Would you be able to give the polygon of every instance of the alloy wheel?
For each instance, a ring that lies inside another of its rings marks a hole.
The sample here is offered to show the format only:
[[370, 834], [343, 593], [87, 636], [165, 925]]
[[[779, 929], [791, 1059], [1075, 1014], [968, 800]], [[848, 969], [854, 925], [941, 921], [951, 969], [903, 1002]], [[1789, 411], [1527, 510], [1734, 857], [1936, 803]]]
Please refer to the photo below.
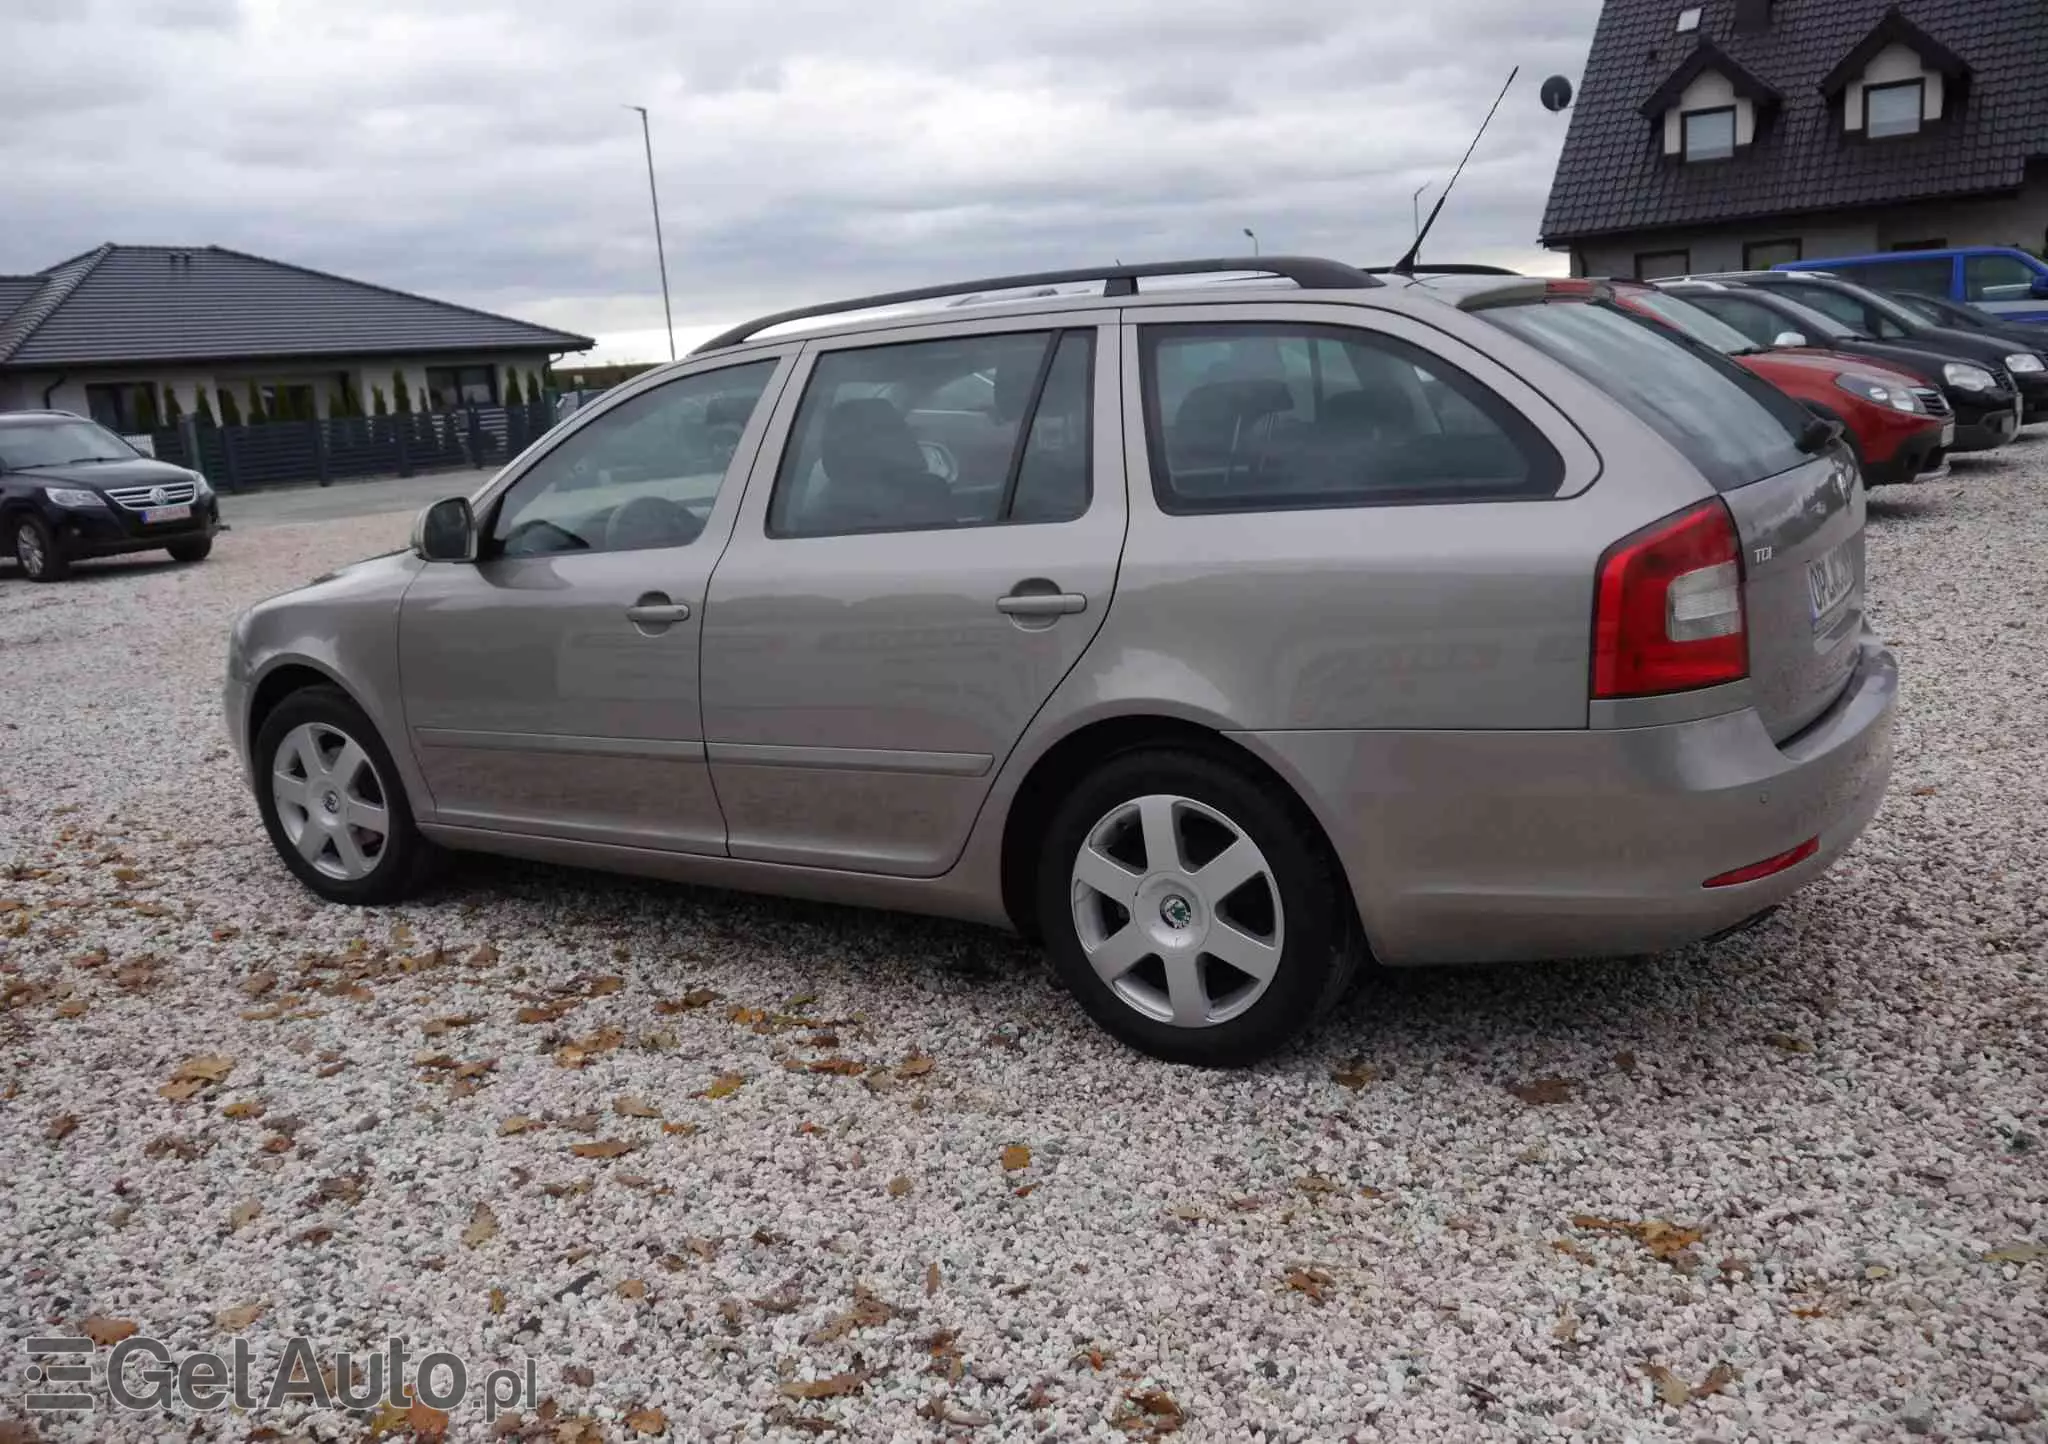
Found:
[[1071, 866], [1072, 915], [1083, 954], [1098, 976], [1127, 1006], [1152, 1019], [1184, 1028], [1212, 1027], [1239, 1017], [1263, 996], [1278, 970], [1284, 943], [1284, 916], [1278, 884], [1265, 855], [1243, 829], [1213, 807], [1186, 797], [1158, 794], [1129, 799], [1109, 811], [1090, 829]]
[[25, 572], [32, 577], [41, 576], [47, 560], [39, 533], [33, 525], [25, 522], [19, 526], [15, 539], [16, 555]]
[[384, 783], [364, 747], [334, 726], [316, 722], [297, 726], [280, 742], [272, 766], [272, 794], [281, 828], [301, 857], [323, 875], [342, 881], [355, 881], [372, 873], [384, 855], [390, 828]]

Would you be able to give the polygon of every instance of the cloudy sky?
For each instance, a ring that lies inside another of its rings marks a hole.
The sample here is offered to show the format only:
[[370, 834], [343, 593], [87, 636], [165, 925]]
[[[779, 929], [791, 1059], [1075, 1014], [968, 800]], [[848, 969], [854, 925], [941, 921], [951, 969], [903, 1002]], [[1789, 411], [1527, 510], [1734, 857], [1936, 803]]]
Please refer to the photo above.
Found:
[[1007, 271], [1244, 251], [1247, 225], [1265, 249], [1390, 263], [1409, 242], [1412, 191], [1426, 182], [1425, 212], [1512, 65], [1521, 76], [1430, 239], [1427, 255], [1560, 269], [1533, 241], [1565, 123], [1536, 101], [1543, 76], [1580, 74], [1600, 0], [721, 0], [79, 0], [40, 6], [1, 0], [0, 272], [37, 270], [102, 241], [230, 246], [597, 335], [607, 360], [666, 356], [639, 123], [625, 103], [649, 106], [679, 343], [756, 312], [836, 295]]

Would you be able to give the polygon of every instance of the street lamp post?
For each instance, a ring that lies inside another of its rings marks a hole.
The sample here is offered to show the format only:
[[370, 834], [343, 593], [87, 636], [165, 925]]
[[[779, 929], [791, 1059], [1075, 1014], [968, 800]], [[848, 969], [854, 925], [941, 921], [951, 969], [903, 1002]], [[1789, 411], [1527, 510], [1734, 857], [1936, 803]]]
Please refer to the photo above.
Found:
[[675, 341], [660, 214], [652, 155], [648, 111], [646, 107], [628, 104], [624, 108], [638, 112], [642, 122], [652, 211], [657, 245], [657, 256], [661, 279], [665, 318], [671, 361], [676, 359]]
[[1243, 229], [1243, 234], [1252, 242], [1252, 255], [1257, 258], [1260, 254], [1258, 237], [1252, 228], [1247, 227]]

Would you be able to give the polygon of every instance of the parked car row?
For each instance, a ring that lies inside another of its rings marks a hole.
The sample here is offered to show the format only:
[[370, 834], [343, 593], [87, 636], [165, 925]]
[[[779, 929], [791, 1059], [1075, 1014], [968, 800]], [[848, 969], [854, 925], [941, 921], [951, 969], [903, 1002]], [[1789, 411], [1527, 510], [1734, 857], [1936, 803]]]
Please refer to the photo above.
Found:
[[[284, 865], [321, 897], [357, 905], [405, 896], [437, 845], [966, 918], [1039, 936], [1080, 1005], [1118, 1037], [1165, 1058], [1226, 1065], [1268, 1053], [1336, 1002], [1368, 956], [1391, 966], [1655, 952], [1745, 924], [1814, 879], [1855, 839], [1885, 795], [1897, 667], [1864, 620], [1864, 493], [1833, 426], [1722, 352], [1624, 308], [1606, 286], [1501, 275], [1374, 276], [1334, 261], [1270, 257], [1003, 278], [838, 302], [743, 325], [580, 409], [480, 491], [427, 508], [408, 551], [364, 562], [250, 609], [232, 630], [223, 708], [266, 829]], [[1152, 288], [1197, 272], [1223, 284]]]

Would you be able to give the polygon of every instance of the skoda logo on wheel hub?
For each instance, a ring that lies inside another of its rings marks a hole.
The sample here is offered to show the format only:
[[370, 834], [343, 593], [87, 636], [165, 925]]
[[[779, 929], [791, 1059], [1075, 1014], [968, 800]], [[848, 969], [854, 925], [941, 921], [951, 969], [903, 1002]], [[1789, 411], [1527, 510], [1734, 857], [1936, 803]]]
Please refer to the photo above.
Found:
[[335, 790], [329, 790], [324, 794], [323, 803], [325, 811], [331, 814], [338, 813], [340, 806], [340, 796]]
[[1188, 900], [1181, 896], [1175, 894], [1166, 896], [1160, 906], [1160, 917], [1167, 926], [1177, 930], [1186, 929], [1193, 922], [1193, 909]]

